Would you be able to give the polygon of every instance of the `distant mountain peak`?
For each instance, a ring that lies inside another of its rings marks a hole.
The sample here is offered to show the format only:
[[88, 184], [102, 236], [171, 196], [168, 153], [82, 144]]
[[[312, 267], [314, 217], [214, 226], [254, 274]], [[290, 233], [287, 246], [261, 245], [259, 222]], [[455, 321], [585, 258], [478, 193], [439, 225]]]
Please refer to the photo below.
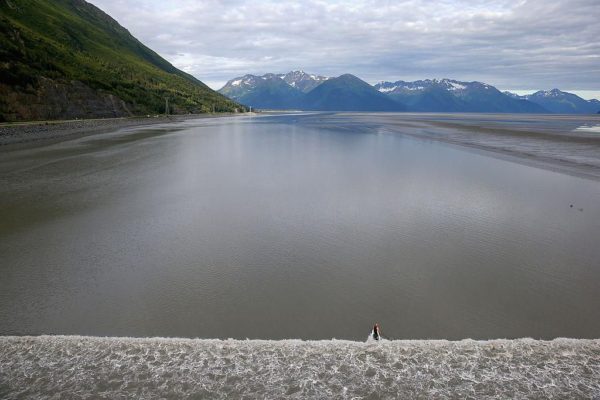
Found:
[[564, 114], [593, 114], [598, 112], [600, 108], [600, 103], [592, 100], [586, 100], [572, 93], [562, 91], [556, 88], [549, 90], [541, 90], [529, 95], [521, 96], [519, 97], [539, 104], [552, 112]]
[[296, 71], [291, 71], [285, 74], [279, 74], [278, 76], [291, 86], [305, 93], [307, 93], [313, 89], [321, 83], [329, 79], [328, 77], [312, 74], [307, 73], [302, 70], [294, 70]]
[[571, 93], [564, 92], [556, 88], [549, 90], [543, 90], [536, 92], [532, 95], [530, 96], [535, 96], [552, 97], [556, 97], [561, 96], [566, 94], [570, 94]]
[[306, 95], [306, 108], [312, 110], [339, 111], [401, 111], [405, 110], [405, 106], [394, 101], [378, 91], [366, 82], [351, 74], [343, 74], [336, 78], [331, 78], [324, 82]]
[[[224, 87], [219, 90], [219, 92], [231, 98], [243, 102], [246, 97], [252, 93], [265, 91], [263, 98], [265, 101], [269, 93], [280, 92], [279, 96], [284, 96], [285, 92], [287, 97], [293, 97], [294, 99], [291, 103], [286, 101], [282, 98], [282, 107], [289, 108], [297, 104], [297, 99], [303, 93], [307, 93], [329, 78], [324, 76], [306, 73], [304, 70], [294, 70], [284, 74], [267, 73], [261, 76], [250, 74], [235, 78], [227, 82]], [[265, 105], [262, 100], [255, 104]], [[257, 95], [252, 97], [256, 101], [256, 96], [261, 97], [261, 95]], [[269, 100], [266, 104], [271, 104]]]

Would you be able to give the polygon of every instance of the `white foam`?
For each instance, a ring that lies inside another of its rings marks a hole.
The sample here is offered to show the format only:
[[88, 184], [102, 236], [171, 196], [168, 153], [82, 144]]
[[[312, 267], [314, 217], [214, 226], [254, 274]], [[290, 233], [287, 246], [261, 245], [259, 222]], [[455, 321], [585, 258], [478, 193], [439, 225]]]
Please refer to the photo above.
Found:
[[577, 131], [587, 132], [596, 133], [600, 133], [600, 125], [592, 125], [594, 126], [587, 125], [583, 125], [585, 126], [581, 126], [575, 129]]
[[530, 339], [482, 341], [370, 341], [365, 343], [348, 341], [248, 340], [151, 339], [43, 336], [39, 337], [0, 337], [0, 396], [8, 398], [26, 397], [31, 398], [47, 397], [74, 398], [96, 397], [113, 398], [181, 398], [191, 396], [201, 398], [282, 398], [286, 397], [307, 398], [432, 398], [593, 398], [600, 395], [600, 340], [581, 340], [559, 339], [551, 341], [538, 341]]

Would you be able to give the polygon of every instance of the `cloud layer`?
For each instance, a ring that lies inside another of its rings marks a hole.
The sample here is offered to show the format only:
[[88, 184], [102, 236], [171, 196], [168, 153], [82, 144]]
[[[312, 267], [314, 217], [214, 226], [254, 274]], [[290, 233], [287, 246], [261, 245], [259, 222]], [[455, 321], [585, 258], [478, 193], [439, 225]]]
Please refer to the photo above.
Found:
[[441, 78], [484, 81], [502, 88], [520, 88], [600, 90], [600, 0], [547, 1], [543, 0], [472, 0], [336, 1], [314, 0], [289, 1], [193, 0], [90, 0], [127, 28], [139, 39], [174, 64], [214, 87], [220, 86], [228, 79], [248, 73], [285, 72], [295, 68], [330, 76], [350, 72], [372, 83], [378, 80]]

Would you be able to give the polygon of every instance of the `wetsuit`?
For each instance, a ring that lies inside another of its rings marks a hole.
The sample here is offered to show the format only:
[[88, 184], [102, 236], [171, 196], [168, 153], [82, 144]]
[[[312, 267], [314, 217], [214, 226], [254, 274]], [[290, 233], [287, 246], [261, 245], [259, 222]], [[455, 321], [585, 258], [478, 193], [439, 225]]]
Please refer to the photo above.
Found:
[[373, 337], [375, 340], [379, 340], [380, 338], [379, 330], [377, 326], [374, 326], [373, 331]]

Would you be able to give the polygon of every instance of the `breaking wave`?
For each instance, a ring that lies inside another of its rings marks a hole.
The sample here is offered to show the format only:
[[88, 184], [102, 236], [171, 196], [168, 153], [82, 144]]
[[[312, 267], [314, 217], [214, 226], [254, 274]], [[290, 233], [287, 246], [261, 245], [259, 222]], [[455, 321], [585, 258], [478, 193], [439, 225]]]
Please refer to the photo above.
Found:
[[35, 337], [0, 337], [0, 398], [237, 398], [478, 398], [600, 398], [600, 340], [556, 339], [552, 341], [539, 341], [531, 339], [481, 341], [369, 341], [365, 343], [346, 341], [257, 340], [151, 339], [45, 336]]

